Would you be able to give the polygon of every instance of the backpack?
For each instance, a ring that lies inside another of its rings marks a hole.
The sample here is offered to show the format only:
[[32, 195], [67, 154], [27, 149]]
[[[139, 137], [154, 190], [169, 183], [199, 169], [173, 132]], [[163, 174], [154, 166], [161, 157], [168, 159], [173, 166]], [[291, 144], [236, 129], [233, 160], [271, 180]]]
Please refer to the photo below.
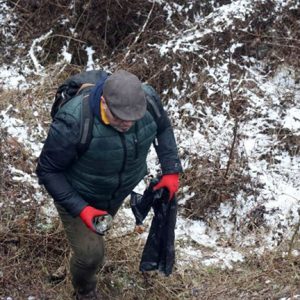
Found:
[[[53, 121], [56, 114], [63, 105], [72, 100], [75, 96], [79, 95], [89, 88], [93, 87], [101, 78], [109, 76], [109, 74], [104, 71], [100, 70], [90, 70], [92, 71], [87, 71], [74, 75], [70, 77], [58, 87], [55, 97], [54, 102], [51, 108], [51, 116]], [[93, 120], [94, 117], [89, 104], [89, 94], [85, 94], [82, 98], [81, 105], [80, 138], [77, 147], [78, 158], [88, 149], [90, 142], [92, 138]], [[161, 114], [157, 105], [153, 99], [146, 94], [147, 105], [147, 109], [151, 114], [156, 122], [160, 118]], [[144, 90], [155, 92], [153, 88], [148, 85], [144, 85]]]
[[[56, 92], [54, 102], [51, 108], [51, 116], [53, 121], [56, 114], [62, 106], [79, 94], [84, 93], [84, 89], [90, 88], [96, 84], [98, 80], [104, 76], [106, 77], [109, 75], [105, 72], [100, 70], [91, 70], [93, 71], [88, 71], [77, 74], [70, 77], [61, 84], [58, 88]], [[81, 110], [80, 133], [80, 137], [79, 141], [77, 145], [77, 152], [79, 157], [86, 151], [88, 147], [92, 137], [93, 119], [94, 117], [89, 104], [89, 94], [87, 94], [82, 97], [81, 106], [82, 104]]]

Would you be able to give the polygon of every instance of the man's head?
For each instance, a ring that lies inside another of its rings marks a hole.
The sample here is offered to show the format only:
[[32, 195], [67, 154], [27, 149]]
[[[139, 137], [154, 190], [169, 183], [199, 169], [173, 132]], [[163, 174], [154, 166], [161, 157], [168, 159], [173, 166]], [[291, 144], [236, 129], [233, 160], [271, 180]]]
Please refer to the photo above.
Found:
[[[102, 95], [101, 100], [101, 115], [103, 120], [105, 120], [105, 124], [108, 124], [120, 132], [125, 132], [129, 130], [131, 128], [135, 121], [127, 120], [123, 120], [115, 116], [110, 110], [106, 102], [104, 97]], [[102, 108], [104, 112], [104, 117], [102, 114]]]
[[111, 75], [105, 82], [103, 88], [103, 96], [108, 107], [112, 114], [117, 118], [122, 120], [131, 121], [135, 121], [141, 119], [145, 114], [147, 105], [146, 104], [145, 94], [142, 88], [142, 83], [135, 75], [124, 70], [119, 70]]

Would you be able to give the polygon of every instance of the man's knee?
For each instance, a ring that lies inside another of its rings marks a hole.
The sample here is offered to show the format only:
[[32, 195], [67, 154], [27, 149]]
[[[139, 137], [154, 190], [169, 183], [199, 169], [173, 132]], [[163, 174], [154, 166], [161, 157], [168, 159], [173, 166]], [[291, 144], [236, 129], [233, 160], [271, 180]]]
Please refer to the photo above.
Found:
[[104, 257], [105, 253], [103, 240], [101, 238], [98, 243], [94, 243], [92, 244], [88, 243], [83, 245], [81, 245], [80, 249], [76, 249], [78, 250], [74, 252], [73, 258], [78, 266], [89, 268], [96, 268], [102, 266], [104, 262]]
[[104, 257], [105, 256], [83, 256], [79, 257], [77, 256], [73, 256], [72, 258], [73, 264], [82, 269], [96, 269], [102, 266], [103, 265]]

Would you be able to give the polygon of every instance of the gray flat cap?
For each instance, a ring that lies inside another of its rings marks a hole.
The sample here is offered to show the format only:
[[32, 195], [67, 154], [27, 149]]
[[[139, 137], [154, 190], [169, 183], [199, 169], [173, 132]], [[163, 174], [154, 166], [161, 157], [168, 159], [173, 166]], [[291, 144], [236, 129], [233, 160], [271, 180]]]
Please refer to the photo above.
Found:
[[111, 75], [105, 82], [103, 88], [103, 95], [106, 101], [109, 108], [115, 116], [123, 120], [135, 121], [142, 118], [146, 111], [147, 106], [146, 101], [145, 94], [142, 88], [142, 84], [140, 80], [133, 74], [124, 70], [119, 70]]

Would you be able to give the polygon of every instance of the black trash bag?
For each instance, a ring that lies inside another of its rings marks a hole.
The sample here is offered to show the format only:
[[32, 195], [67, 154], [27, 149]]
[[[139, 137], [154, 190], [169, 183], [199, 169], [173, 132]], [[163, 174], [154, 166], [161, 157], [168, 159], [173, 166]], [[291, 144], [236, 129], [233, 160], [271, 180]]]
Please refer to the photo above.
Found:
[[164, 189], [161, 189], [157, 191], [153, 191], [153, 186], [157, 184], [159, 180], [155, 179], [151, 181], [149, 186], [145, 191], [143, 195], [132, 193], [131, 202], [132, 210], [135, 216], [137, 225], [141, 225], [143, 221], [152, 207], [154, 211], [154, 215], [147, 240], [144, 248], [140, 265], [140, 271], [144, 272], [149, 271], [158, 270], [168, 276], [172, 273], [173, 266], [175, 262], [175, 248], [174, 244], [175, 238], [175, 229], [177, 213], [177, 201], [175, 196], [170, 202], [168, 190]]
[[133, 191], [131, 192], [130, 203], [136, 222], [136, 225], [142, 225], [144, 220], [149, 212], [152, 206], [153, 202], [153, 198], [150, 196], [146, 196], [146, 194], [147, 190], [146, 190], [143, 195], [137, 193]]

